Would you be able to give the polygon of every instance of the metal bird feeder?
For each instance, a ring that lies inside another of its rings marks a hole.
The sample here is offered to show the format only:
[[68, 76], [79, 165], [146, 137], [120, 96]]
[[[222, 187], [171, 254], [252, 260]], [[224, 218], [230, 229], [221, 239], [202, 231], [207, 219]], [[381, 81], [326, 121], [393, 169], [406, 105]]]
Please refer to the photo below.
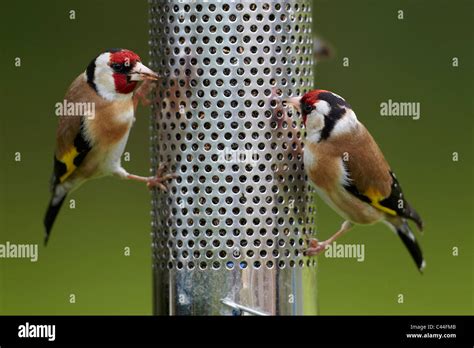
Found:
[[296, 113], [286, 112], [281, 105], [281, 98], [300, 95], [311, 89], [313, 83], [312, 66], [311, 1], [170, 1], [150, 0], [150, 35], [151, 67], [163, 77], [156, 89], [152, 115], [152, 166], [164, 161], [179, 177], [171, 182], [167, 193], [154, 192], [152, 202], [152, 224], [154, 271], [154, 313], [160, 315], [283, 315], [316, 314], [316, 261], [304, 257], [301, 250], [305, 247], [307, 235], [314, 234], [315, 200], [304, 173], [301, 121]]

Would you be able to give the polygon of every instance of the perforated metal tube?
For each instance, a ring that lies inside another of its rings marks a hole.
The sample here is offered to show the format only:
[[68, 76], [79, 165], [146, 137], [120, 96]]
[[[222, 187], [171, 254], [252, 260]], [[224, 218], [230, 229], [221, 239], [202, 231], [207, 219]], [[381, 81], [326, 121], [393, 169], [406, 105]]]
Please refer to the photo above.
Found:
[[301, 95], [310, 89], [313, 83], [312, 66], [311, 10], [309, 1], [167, 1], [151, 0], [150, 5], [151, 65], [163, 78], [157, 89], [152, 118], [152, 163], [167, 162], [180, 177], [171, 183], [169, 193], [154, 192], [152, 213], [155, 313], [179, 315], [260, 314], [307, 314], [316, 312], [316, 276], [315, 261], [304, 258], [301, 251], [305, 244], [306, 234], [313, 234], [315, 208], [313, 195], [306, 181], [303, 165], [303, 136], [298, 115], [283, 111], [280, 97]]

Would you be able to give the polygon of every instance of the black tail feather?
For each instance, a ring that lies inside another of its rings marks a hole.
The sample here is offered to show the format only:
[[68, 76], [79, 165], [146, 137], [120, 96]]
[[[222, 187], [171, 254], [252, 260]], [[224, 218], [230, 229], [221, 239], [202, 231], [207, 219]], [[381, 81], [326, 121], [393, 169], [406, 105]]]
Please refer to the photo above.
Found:
[[45, 247], [47, 245], [50, 235], [51, 230], [55, 220], [66, 197], [66, 195], [65, 195], [55, 204], [53, 204], [54, 197], [54, 195], [50, 201], [47, 211], [44, 218], [44, 224], [46, 232], [44, 243]]
[[424, 225], [422, 220], [420, 216], [416, 211], [416, 210], [411, 207], [408, 203], [406, 203], [407, 207], [406, 208], [406, 216], [409, 220], [410, 219], [415, 222], [419, 231], [423, 231]]
[[399, 236], [415, 262], [420, 272], [422, 273], [425, 267], [425, 261], [423, 257], [422, 251], [413, 233], [410, 229], [406, 221], [405, 220], [401, 226], [395, 226], [397, 233]]

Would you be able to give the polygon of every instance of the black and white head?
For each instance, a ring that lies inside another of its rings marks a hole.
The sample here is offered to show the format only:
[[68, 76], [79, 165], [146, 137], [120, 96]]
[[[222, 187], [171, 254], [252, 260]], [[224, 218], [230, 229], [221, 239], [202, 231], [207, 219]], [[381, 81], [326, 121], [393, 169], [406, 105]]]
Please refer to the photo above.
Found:
[[357, 118], [351, 107], [343, 98], [336, 94], [325, 90], [313, 90], [300, 97], [290, 98], [288, 102], [297, 108], [302, 115], [304, 124], [307, 132], [307, 140], [317, 142], [328, 140], [331, 136], [347, 133], [353, 131], [354, 127], [357, 127]]
[[127, 98], [131, 96], [136, 87], [138, 82], [146, 79], [157, 80], [158, 75], [150, 69], [141, 63], [140, 57], [135, 53], [126, 49], [111, 49], [97, 56], [88, 66], [85, 73], [88, 84], [102, 97], [108, 100], [113, 100]]

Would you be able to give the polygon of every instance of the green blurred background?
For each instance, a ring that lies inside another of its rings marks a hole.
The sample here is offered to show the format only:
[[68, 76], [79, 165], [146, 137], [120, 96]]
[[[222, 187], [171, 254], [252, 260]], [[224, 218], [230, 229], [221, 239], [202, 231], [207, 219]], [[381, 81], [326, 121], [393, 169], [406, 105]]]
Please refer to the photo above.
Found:
[[[397, 237], [382, 224], [355, 228], [340, 243], [365, 243], [365, 260], [320, 258], [319, 297], [320, 314], [473, 314], [473, 228], [472, 117], [473, 1], [334, 1], [314, 1], [314, 30], [335, 47], [335, 57], [316, 66], [316, 87], [332, 90], [346, 98], [378, 142], [396, 173], [409, 200], [425, 219], [426, 234], [419, 238], [427, 259], [427, 271], [421, 276]], [[62, 99], [69, 84], [100, 51], [112, 47], [124, 47], [137, 51], [147, 63], [148, 5], [146, 1], [30, 1], [4, 3], [1, 13], [1, 97], [3, 108], [0, 119], [0, 243], [40, 243], [39, 261], [35, 263], [23, 259], [0, 259], [0, 314], [152, 314], [149, 194], [144, 186], [109, 178], [90, 182], [71, 196], [76, 202], [76, 209], [63, 209], [56, 224], [49, 246], [44, 250], [42, 218], [49, 198], [48, 186], [52, 163], [55, 127], [54, 104]], [[141, 174], [148, 173], [148, 110], [140, 108], [126, 151], [131, 153], [131, 161], [123, 164], [129, 171]], [[388, 100], [421, 102], [421, 119], [380, 117], [379, 104]], [[323, 203], [319, 202], [318, 236], [325, 239], [338, 228], [342, 220]], [[14, 67], [14, 57], [21, 57], [21, 68]], [[452, 57], [459, 57], [459, 68], [452, 67]], [[76, 20], [69, 20], [69, 10], [76, 10]], [[21, 152], [22, 162], [14, 162], [15, 152]], [[459, 162], [452, 162], [452, 152], [459, 152]], [[350, 67], [343, 67], [343, 57], [350, 58]], [[69, 303], [69, 294], [76, 294], [76, 304]], [[397, 12], [404, 10], [404, 20], [397, 20]], [[459, 247], [459, 256], [452, 256], [453, 247]], [[404, 295], [404, 304], [397, 303], [399, 293]], [[130, 257], [123, 254], [126, 247], [131, 249]]]

